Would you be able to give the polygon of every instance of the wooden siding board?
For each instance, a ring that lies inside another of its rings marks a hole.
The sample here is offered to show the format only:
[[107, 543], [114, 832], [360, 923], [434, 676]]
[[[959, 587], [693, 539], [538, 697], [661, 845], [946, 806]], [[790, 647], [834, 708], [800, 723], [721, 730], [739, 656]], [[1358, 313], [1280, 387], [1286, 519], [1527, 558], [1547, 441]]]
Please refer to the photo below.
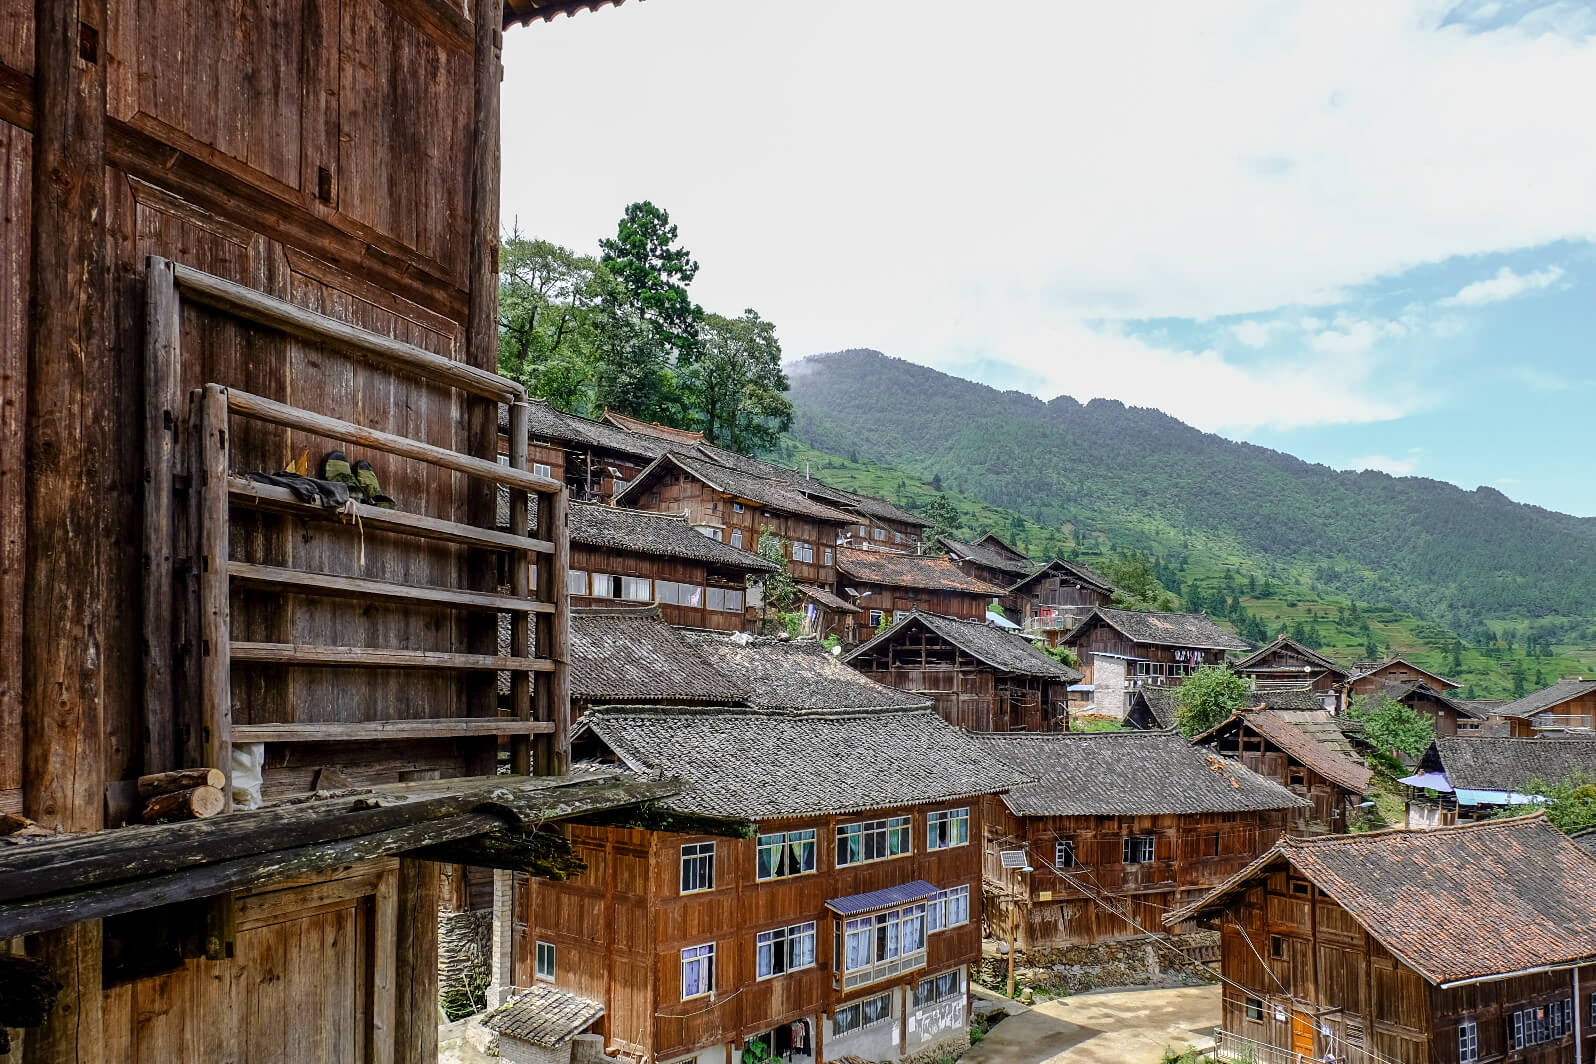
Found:
[[[22, 785], [22, 657], [21, 629], [25, 562], [25, 446], [28, 265], [31, 174], [31, 136], [11, 123], [0, 123], [0, 228], [7, 253], [0, 261], [0, 805], [5, 792], [19, 792]], [[21, 36], [22, 23], [31, 26], [31, 8], [25, 17], [12, 0], [6, 0], [0, 32], [10, 44], [12, 31]], [[10, 803], [20, 811], [19, 793]], [[31, 67], [32, 48], [26, 56]]]

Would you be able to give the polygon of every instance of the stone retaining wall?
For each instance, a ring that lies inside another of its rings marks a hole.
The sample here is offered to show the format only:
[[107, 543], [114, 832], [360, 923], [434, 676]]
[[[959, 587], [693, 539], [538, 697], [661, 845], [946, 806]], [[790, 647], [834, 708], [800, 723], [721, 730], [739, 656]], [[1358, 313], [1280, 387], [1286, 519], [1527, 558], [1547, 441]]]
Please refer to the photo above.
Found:
[[[1216, 981], [1216, 976], [1202, 965], [1187, 961], [1148, 937], [1077, 946], [1020, 950], [1016, 954], [1015, 977], [1017, 990], [1024, 987], [1054, 995], [1065, 995], [1101, 987], [1202, 985]], [[973, 975], [976, 982], [993, 989], [1006, 990], [1008, 963], [1007, 954], [987, 952]], [[1159, 936], [1180, 950], [1216, 946], [1220, 937], [1218, 931], [1204, 931], [1178, 936]]]

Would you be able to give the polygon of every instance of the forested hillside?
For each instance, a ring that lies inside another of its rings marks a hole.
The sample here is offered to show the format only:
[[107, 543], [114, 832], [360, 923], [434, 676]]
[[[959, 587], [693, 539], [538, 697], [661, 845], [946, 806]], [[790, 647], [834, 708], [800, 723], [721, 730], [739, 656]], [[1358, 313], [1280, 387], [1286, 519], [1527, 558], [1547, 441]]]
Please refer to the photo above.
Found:
[[1196, 430], [1157, 411], [1099, 399], [1084, 405], [1064, 396], [1047, 403], [1019, 392], [1002, 392], [871, 351], [857, 350], [810, 357], [791, 367], [794, 436], [823, 452], [879, 463], [1020, 514], [1044, 529], [1053, 549], [1097, 553], [1109, 546], [1138, 548], [1159, 556], [1215, 562], [1361, 601], [1400, 608], [1448, 627], [1476, 646], [1538, 630], [1543, 641], [1579, 640], [1596, 608], [1596, 522], [1513, 502], [1490, 488], [1467, 491], [1434, 480], [1340, 471]]

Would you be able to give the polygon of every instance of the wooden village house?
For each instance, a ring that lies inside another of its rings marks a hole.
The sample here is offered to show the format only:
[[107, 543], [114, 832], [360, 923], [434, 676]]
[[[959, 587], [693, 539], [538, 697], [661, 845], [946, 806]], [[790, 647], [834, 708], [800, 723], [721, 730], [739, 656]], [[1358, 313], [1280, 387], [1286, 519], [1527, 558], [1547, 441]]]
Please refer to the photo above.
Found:
[[566, 585], [573, 605], [598, 605], [606, 603], [656, 603], [668, 624], [734, 631], [753, 629], [761, 614], [758, 586], [750, 588], [749, 579], [777, 570], [776, 563], [727, 542], [703, 535], [682, 516], [575, 502], [569, 508], [570, 563]]
[[1596, 680], [1585, 680], [1581, 677], [1563, 679], [1552, 685], [1490, 710], [1491, 717], [1511, 722], [1513, 735], [1578, 735], [1596, 730]]
[[1344, 688], [1343, 710], [1352, 697], [1363, 695], [1371, 695], [1389, 686], [1418, 681], [1443, 694], [1457, 690], [1459, 685], [1453, 681], [1417, 666], [1400, 657], [1394, 657], [1382, 662], [1360, 662]]
[[1044, 653], [1022, 636], [982, 622], [955, 619], [932, 613], [912, 612], [846, 656], [847, 663], [878, 682], [931, 699], [945, 720], [971, 731], [1067, 731], [1069, 719], [1069, 687], [1081, 680], [1081, 673]]
[[1171, 927], [1199, 921], [1217, 923], [1222, 933], [1222, 1024], [1218, 1039], [1219, 1059], [1359, 1064], [1474, 1064], [1489, 1061], [1577, 1064], [1596, 1055], [1596, 863], [1538, 813], [1528, 816], [1420, 831], [1397, 830], [1302, 839], [1286, 838], [1209, 894], [1166, 918]]
[[658, 606], [615, 606], [611, 607], [573, 607], [570, 614], [569, 679], [572, 720], [577, 719], [592, 706], [610, 704], [651, 705], [747, 706], [750, 696], [749, 686], [715, 667], [687, 639], [687, 631], [667, 624]]
[[[1120, 732], [984, 735], [975, 738], [995, 757], [1032, 780], [984, 803], [988, 924], [999, 938], [1012, 936], [1021, 949], [1048, 948], [1160, 933], [1165, 912], [1195, 899], [1247, 865], [1279, 839], [1309, 802], [1242, 765], [1190, 745], [1176, 733], [1124, 731]], [[1023, 849], [1033, 872], [1006, 866], [1002, 853]]]
[[546, 981], [603, 1006], [596, 1027], [613, 1051], [648, 1060], [726, 1064], [770, 1058], [796, 1062], [844, 1059], [935, 1061], [968, 1045], [968, 969], [980, 959], [981, 798], [1011, 786], [1015, 774], [990, 759], [969, 737], [928, 710], [858, 711], [594, 708], [575, 726], [574, 747], [579, 759], [621, 765], [640, 773], [667, 772], [683, 781], [684, 791], [659, 808], [660, 831], [573, 827], [572, 840], [589, 871], [562, 883], [528, 880], [516, 896], [516, 985]]
[[1096, 606], [1060, 643], [1073, 648], [1078, 656], [1085, 684], [1090, 685], [1095, 712], [1123, 717], [1129, 709], [1133, 691], [1140, 686], [1179, 686], [1187, 675], [1201, 667], [1223, 663], [1227, 651], [1246, 651], [1249, 646], [1223, 629], [1206, 614], [1138, 612]]
[[[1233, 663], [1234, 671], [1249, 678], [1257, 689], [1279, 688], [1284, 689], [1303, 687], [1326, 696], [1333, 696], [1340, 686], [1351, 678], [1352, 672], [1283, 633], [1269, 644]], [[1325, 708], [1335, 708], [1333, 702]]]
[[1335, 717], [1325, 709], [1284, 709], [1259, 707], [1237, 713], [1190, 741], [1236, 760], [1312, 803], [1294, 833], [1344, 832], [1350, 829], [1354, 811], [1370, 791], [1373, 774], [1357, 757]]
[[965, 574], [943, 557], [838, 547], [836, 556], [838, 593], [863, 611], [861, 616], [850, 617], [845, 642], [856, 643], [871, 638], [875, 631], [916, 610], [965, 620], [985, 622], [990, 605], [1002, 597], [1003, 589]]
[[757, 551], [760, 536], [768, 532], [781, 538], [785, 546], [789, 574], [798, 582], [829, 588], [836, 583], [835, 550], [847, 527], [857, 519], [854, 515], [813, 500], [784, 481], [750, 474], [703, 458], [668, 452], [644, 470], [616, 498], [617, 503], [652, 511], [685, 515], [689, 523], [705, 535], [745, 550]]
[[1045, 636], [1051, 644], [1056, 644], [1060, 636], [1075, 628], [1094, 607], [1111, 605], [1115, 588], [1084, 565], [1054, 559], [1008, 586], [1003, 602], [1010, 620], [1019, 625], [1027, 632]]
[[1419, 762], [1414, 773], [1400, 781], [1409, 787], [1409, 825], [1415, 827], [1491, 817], [1515, 806], [1530, 805], [1540, 800], [1540, 786], [1561, 784], [1577, 777], [1596, 782], [1596, 738], [1530, 738], [1438, 735]]
[[[657, 436], [642, 434], [604, 420], [596, 420], [561, 411], [546, 400], [530, 399], [527, 422], [529, 460], [566, 485], [573, 500], [609, 503], [638, 473], [672, 446]], [[501, 452], [508, 455], [510, 426], [507, 418], [501, 420]]]
[[976, 579], [1005, 588], [1037, 570], [1038, 565], [1023, 553], [1010, 546], [994, 533], [988, 533], [970, 543], [943, 536], [941, 542], [947, 556], [961, 571]]
[[1430, 721], [1437, 735], [1457, 735], [1477, 732], [1484, 723], [1480, 713], [1465, 702], [1453, 698], [1422, 680], [1409, 680], [1404, 682], [1387, 684], [1374, 690], [1367, 698], [1374, 701], [1383, 698], [1402, 703]]
[[[1, 290], [0, 551], [0, 873], [0, 1040], [5, 1061], [431, 1062], [436, 1055], [439, 866], [496, 862], [559, 872], [562, 842], [539, 825], [661, 797], [674, 787], [609, 771], [559, 775], [567, 760], [565, 491], [516, 443], [496, 462], [498, 410], [519, 429], [531, 416], [522, 386], [496, 373], [501, 40], [514, 23], [599, 6], [591, 0], [477, 0], [452, 6], [409, 0], [133, 4], [130, 0], [6, 1], [0, 23]], [[395, 509], [342, 502], [337, 490], [278, 475], [302, 455], [313, 469], [334, 448], [371, 463]], [[495, 488], [509, 489], [523, 518], [500, 531], [494, 513]], [[512, 630], [509, 653], [495, 653], [499, 616]], [[507, 713], [496, 705], [496, 675], [508, 676]]]

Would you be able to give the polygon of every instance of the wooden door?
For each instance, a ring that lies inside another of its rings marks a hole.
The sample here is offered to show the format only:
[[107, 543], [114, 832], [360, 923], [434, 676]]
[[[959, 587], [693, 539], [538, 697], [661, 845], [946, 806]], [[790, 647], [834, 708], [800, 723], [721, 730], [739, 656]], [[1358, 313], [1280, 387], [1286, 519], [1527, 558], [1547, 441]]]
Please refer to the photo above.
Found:
[[1312, 1018], [1301, 1012], [1292, 1011], [1292, 1034], [1291, 1043], [1292, 1052], [1302, 1058], [1315, 1059], [1315, 1027]]

